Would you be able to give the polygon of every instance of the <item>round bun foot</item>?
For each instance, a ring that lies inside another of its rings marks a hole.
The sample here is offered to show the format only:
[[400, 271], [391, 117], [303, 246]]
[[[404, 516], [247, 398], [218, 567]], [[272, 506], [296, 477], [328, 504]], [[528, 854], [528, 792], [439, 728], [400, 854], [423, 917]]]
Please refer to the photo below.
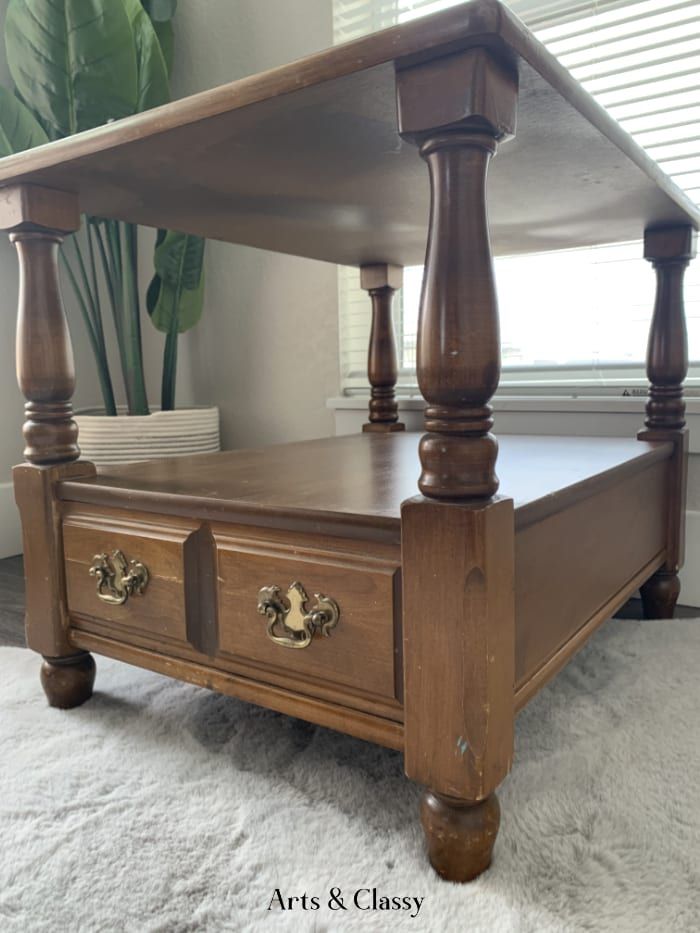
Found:
[[62, 709], [70, 709], [81, 705], [92, 696], [96, 670], [95, 661], [90, 653], [84, 652], [77, 655], [63, 658], [45, 658], [41, 668], [41, 682], [50, 706]]
[[647, 619], [669, 619], [673, 618], [675, 607], [680, 594], [680, 581], [677, 573], [660, 570], [651, 577], [640, 589], [642, 600], [644, 616]]
[[446, 880], [463, 883], [473, 880], [489, 867], [500, 821], [500, 806], [496, 795], [492, 794], [483, 801], [474, 804], [443, 796], [426, 789], [421, 800], [421, 821], [426, 837], [430, 862], [437, 873]]

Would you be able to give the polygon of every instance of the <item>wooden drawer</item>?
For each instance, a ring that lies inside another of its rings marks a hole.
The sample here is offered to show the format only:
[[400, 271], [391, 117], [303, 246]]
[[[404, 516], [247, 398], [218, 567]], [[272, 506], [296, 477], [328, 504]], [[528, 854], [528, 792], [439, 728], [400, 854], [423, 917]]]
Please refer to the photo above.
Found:
[[[188, 639], [187, 613], [188, 593], [197, 584], [196, 563], [191, 559], [201, 532], [199, 523], [173, 518], [164, 519], [139, 513], [122, 513], [115, 510], [89, 510], [73, 508], [67, 510], [63, 523], [63, 536], [68, 608], [72, 619], [106, 623], [112, 635], [131, 631], [141, 633], [153, 639], [186, 643]], [[114, 551], [120, 551], [127, 561], [135, 560], [146, 566], [149, 579], [143, 594], [133, 594], [121, 605], [112, 605], [98, 596], [96, 576], [90, 574], [90, 569], [97, 555], [105, 554], [114, 564]], [[188, 574], [185, 567], [188, 563], [193, 565]]]
[[[348, 687], [393, 701], [400, 696], [400, 665], [397, 661], [400, 645], [400, 577], [397, 562], [383, 558], [366, 556], [359, 551], [343, 553], [298, 546], [299, 536], [279, 537], [275, 543], [216, 532], [220, 651], [232, 657], [254, 662], [266, 668]], [[339, 620], [326, 637], [317, 632], [310, 643], [302, 648], [285, 647], [272, 641], [267, 632], [268, 620], [257, 610], [259, 591], [264, 587], [278, 586], [284, 598], [290, 585], [299, 582], [308, 596], [305, 609], [313, 608], [316, 593], [333, 598], [339, 609]]]
[[[249, 678], [361, 708], [380, 706], [384, 715], [394, 715], [401, 698], [400, 575], [398, 547], [326, 537], [321, 548], [315, 535], [206, 522], [69, 503], [64, 507], [63, 534], [68, 606], [71, 627], [169, 656], [203, 660], [209, 665]], [[324, 594], [338, 603], [339, 619], [327, 637], [316, 633], [305, 648], [287, 648], [269, 639], [267, 618], [257, 610], [262, 587], [279, 586], [283, 598], [295, 581], [302, 585], [309, 598], [303, 610], [313, 609], [316, 594]], [[97, 556], [105, 555], [113, 561], [115, 551], [146, 566], [149, 579], [142, 593], [133, 593], [120, 605], [113, 605], [98, 597], [98, 581], [89, 571]]]

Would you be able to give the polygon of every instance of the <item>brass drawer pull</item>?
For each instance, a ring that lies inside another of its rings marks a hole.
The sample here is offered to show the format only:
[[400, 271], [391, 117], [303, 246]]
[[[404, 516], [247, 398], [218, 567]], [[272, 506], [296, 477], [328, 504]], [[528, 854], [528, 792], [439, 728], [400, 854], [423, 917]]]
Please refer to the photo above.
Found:
[[306, 648], [311, 642], [316, 631], [327, 637], [339, 621], [340, 610], [335, 600], [322, 594], [315, 594], [315, 604], [310, 610], [305, 607], [309, 599], [301, 583], [294, 581], [283, 597], [280, 587], [272, 585], [261, 588], [258, 595], [257, 611], [268, 619], [267, 634], [272, 641], [281, 646], [289, 648]]
[[135, 560], [128, 561], [120, 550], [114, 550], [110, 557], [105, 553], [95, 555], [89, 571], [90, 575], [95, 577], [97, 581], [97, 595], [103, 601], [111, 605], [123, 605], [131, 595], [143, 594], [149, 580], [149, 572], [145, 565]]

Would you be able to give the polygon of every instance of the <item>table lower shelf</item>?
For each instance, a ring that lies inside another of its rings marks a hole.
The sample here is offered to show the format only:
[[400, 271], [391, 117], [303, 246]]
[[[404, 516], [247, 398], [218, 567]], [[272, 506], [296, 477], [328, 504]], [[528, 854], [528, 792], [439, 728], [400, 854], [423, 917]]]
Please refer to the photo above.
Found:
[[[401, 504], [417, 494], [419, 433], [401, 433], [348, 435], [265, 447], [99, 468], [96, 476], [62, 482], [57, 490], [60, 498], [70, 501], [259, 526], [338, 534], [346, 537], [368, 535], [375, 539], [399, 541]], [[514, 500], [517, 523], [542, 515], [621, 478], [671, 456], [671, 445], [617, 438], [521, 436], [500, 436], [497, 470], [500, 480], [499, 494]]]
[[[64, 481], [59, 488], [70, 634], [74, 646], [115, 657], [397, 749], [403, 741], [403, 654], [412, 648], [403, 641], [400, 503], [395, 492], [408, 486], [406, 471], [417, 468], [416, 435], [362, 436], [101, 470], [95, 479]], [[672, 445], [595, 439], [508, 439], [502, 443], [504, 489], [518, 487], [513, 527], [515, 559], [515, 707], [520, 708], [664, 560], [667, 481]], [[147, 576], [124, 596], [125, 580], [139, 569]], [[334, 621], [326, 612], [329, 606], [337, 607]], [[435, 620], [435, 637], [440, 638], [440, 619]], [[286, 483], [290, 506], [281, 498]], [[347, 469], [345, 454], [357, 469]]]

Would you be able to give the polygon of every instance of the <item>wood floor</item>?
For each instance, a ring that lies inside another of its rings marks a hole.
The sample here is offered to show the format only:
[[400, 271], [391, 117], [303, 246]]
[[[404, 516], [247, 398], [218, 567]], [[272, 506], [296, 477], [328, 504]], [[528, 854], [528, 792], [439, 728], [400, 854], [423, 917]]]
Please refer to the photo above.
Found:
[[[25, 646], [23, 621], [24, 605], [24, 588], [23, 565], [21, 556], [0, 560], [0, 646]], [[641, 618], [641, 602], [633, 598], [616, 614], [620, 618]], [[700, 617], [700, 609], [695, 607], [678, 606], [676, 612], [677, 617], [693, 618]]]
[[23, 618], [24, 610], [24, 582], [22, 558], [18, 556], [0, 560], [0, 645], [19, 646], [23, 647], [25, 643]]

